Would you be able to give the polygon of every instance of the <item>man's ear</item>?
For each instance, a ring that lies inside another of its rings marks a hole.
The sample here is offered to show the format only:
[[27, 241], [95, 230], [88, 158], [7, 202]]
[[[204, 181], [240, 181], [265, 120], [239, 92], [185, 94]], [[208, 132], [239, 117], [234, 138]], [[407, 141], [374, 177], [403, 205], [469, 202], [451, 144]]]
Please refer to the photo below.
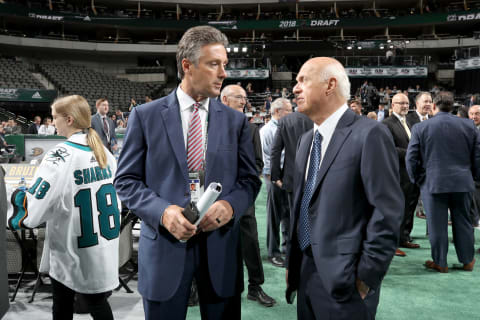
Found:
[[327, 83], [328, 83], [328, 86], [326, 90], [326, 95], [328, 96], [334, 93], [336, 89], [337, 85], [337, 79], [333, 78], [330, 78]]
[[189, 60], [185, 58], [183, 59], [182, 60], [182, 67], [184, 74], [186, 74], [190, 72], [191, 68], [193, 65], [193, 63]]

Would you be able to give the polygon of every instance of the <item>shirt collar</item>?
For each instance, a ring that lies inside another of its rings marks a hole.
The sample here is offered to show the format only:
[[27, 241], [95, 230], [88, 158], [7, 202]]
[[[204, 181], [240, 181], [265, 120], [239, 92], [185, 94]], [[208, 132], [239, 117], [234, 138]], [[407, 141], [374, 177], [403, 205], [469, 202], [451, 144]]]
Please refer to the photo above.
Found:
[[415, 111], [419, 117], [420, 120], [424, 119], [423, 118], [423, 117], [427, 117], [428, 120], [428, 115], [422, 116], [417, 110]]
[[[186, 93], [182, 90], [180, 86], [178, 86], [177, 89], [176, 93], [180, 108], [181, 112], [185, 111], [191, 108], [191, 107], [196, 101]], [[199, 102], [206, 111], [208, 112], [209, 103], [209, 99], [207, 96], [207, 98]]]
[[401, 116], [395, 112], [392, 112], [400, 121], [404, 121], [405, 119], [406, 118]]
[[338, 123], [338, 122], [343, 115], [348, 109], [348, 108], [347, 104], [344, 104], [332, 114], [320, 125], [318, 125], [314, 123], [314, 133], [318, 130], [322, 136], [324, 138], [325, 138], [332, 135]]
[[78, 144], [87, 145], [87, 143], [86, 134], [84, 133], [79, 132], [72, 134], [67, 140]]

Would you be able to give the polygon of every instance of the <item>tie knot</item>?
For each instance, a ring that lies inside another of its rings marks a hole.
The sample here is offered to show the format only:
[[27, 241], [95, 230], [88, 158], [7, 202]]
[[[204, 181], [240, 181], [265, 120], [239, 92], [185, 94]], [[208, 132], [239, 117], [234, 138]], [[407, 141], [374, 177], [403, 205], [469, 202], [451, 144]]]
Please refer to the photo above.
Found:
[[315, 138], [314, 138], [316, 143], [321, 143], [323, 138], [319, 131], [317, 130], [315, 133]]
[[200, 109], [201, 109], [202, 105], [202, 104], [197, 102], [195, 103], [194, 103], [192, 107], [193, 107], [193, 110]]

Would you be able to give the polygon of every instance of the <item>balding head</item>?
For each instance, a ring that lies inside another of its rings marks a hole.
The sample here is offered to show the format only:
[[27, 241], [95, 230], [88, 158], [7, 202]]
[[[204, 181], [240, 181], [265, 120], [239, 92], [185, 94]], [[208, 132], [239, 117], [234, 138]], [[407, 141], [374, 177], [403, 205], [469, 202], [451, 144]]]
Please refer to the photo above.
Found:
[[407, 114], [409, 109], [409, 101], [408, 96], [402, 93], [398, 93], [393, 96], [392, 101], [392, 108], [395, 113], [404, 118]]
[[309, 60], [302, 66], [297, 76], [297, 83], [293, 91], [297, 97], [297, 103], [299, 110], [309, 116], [315, 123], [320, 124], [347, 101], [350, 95], [350, 83], [344, 67], [336, 59], [325, 57], [317, 57]]
[[472, 106], [471, 106], [468, 112], [468, 115], [471, 120], [473, 120], [476, 126], [480, 126], [480, 105], [474, 105]]
[[245, 104], [246, 104], [247, 100], [246, 92], [241, 86], [237, 85], [227, 85], [221, 92], [221, 99], [222, 103], [238, 111], [243, 112]]

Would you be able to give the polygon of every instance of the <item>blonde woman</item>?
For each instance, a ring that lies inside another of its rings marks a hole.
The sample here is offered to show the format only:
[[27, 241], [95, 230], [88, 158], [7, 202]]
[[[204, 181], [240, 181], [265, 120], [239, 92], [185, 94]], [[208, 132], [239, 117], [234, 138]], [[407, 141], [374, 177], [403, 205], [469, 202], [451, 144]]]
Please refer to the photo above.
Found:
[[59, 135], [67, 137], [66, 141], [59, 144], [49, 151], [44, 158], [34, 179], [34, 184], [28, 189], [19, 189], [14, 192], [11, 200], [15, 211], [9, 221], [10, 227], [14, 229], [36, 227], [46, 221], [46, 237], [39, 271], [50, 274], [53, 290], [53, 319], [73, 319], [74, 293], [81, 294], [84, 301], [86, 301], [93, 319], [114, 319], [107, 298], [110, 291], [118, 285], [118, 239], [120, 228], [120, 204], [112, 183], [116, 170], [116, 161], [103, 145], [97, 133], [90, 127], [91, 119], [90, 107], [83, 97], [75, 95], [58, 98], [52, 105], [52, 116]]

